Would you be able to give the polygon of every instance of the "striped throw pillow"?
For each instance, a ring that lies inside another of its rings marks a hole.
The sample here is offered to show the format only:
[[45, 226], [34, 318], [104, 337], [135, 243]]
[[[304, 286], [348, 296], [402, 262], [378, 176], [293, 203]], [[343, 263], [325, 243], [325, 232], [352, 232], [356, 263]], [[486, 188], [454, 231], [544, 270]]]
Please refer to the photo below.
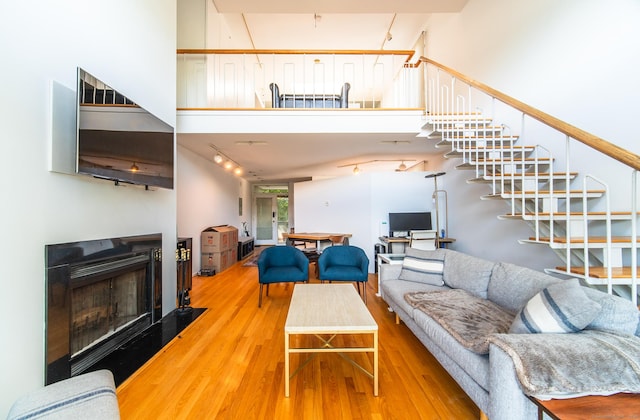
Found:
[[544, 289], [529, 300], [525, 306], [518, 313], [509, 331], [511, 333], [565, 333], [581, 331], [594, 320], [601, 310], [601, 305], [590, 299], [582, 289], [577, 279], [572, 279], [555, 284]]
[[399, 276], [401, 280], [416, 282], [439, 286], [444, 285], [443, 275], [444, 269], [444, 255], [442, 251], [438, 250], [428, 251], [430, 250], [420, 250], [412, 248], [408, 248], [404, 259], [401, 272]]

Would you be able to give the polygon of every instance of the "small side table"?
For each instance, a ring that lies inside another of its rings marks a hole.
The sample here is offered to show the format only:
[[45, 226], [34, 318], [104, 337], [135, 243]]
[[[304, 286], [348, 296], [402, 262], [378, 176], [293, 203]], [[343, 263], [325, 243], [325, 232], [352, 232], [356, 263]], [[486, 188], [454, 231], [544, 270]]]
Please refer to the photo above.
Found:
[[539, 400], [533, 397], [528, 397], [538, 408], [538, 419], [543, 420], [543, 414], [546, 414], [553, 419], [558, 420], [613, 419], [617, 420], [628, 419], [638, 419], [640, 414], [640, 394], [619, 393], [608, 396], [588, 396], [566, 399]]
[[402, 264], [405, 256], [405, 254], [395, 253], [387, 253], [385, 254], [378, 254], [376, 263], [377, 265], [378, 280], [376, 296], [384, 298], [381, 291], [379, 278], [382, 274], [382, 265], [386, 264], [395, 265]]

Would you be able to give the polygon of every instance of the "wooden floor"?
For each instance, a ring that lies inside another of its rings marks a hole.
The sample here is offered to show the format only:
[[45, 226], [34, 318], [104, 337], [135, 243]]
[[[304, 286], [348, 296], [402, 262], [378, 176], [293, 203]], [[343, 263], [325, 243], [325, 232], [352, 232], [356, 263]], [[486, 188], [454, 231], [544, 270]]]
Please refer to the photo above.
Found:
[[[403, 324], [396, 325], [394, 316], [376, 293], [376, 275], [370, 275], [368, 290], [368, 307], [379, 326], [380, 357], [379, 362], [379, 396], [374, 398], [372, 380], [338, 355], [329, 353], [318, 354], [291, 379], [291, 397], [284, 398], [284, 346], [283, 329], [294, 284], [277, 284], [270, 286], [270, 297], [264, 297], [262, 308], [258, 308], [258, 267], [244, 267], [239, 262], [229, 269], [212, 277], [194, 277], [191, 304], [195, 307], [207, 307], [207, 311], [117, 389], [122, 419], [420, 419], [479, 419], [480, 411], [455, 382]], [[355, 361], [368, 368], [372, 365], [372, 355], [352, 354]], [[309, 357], [302, 354], [291, 356], [292, 372]], [[346, 337], [345, 342], [358, 343], [364, 337]], [[311, 282], [316, 282], [313, 266], [310, 270]]]

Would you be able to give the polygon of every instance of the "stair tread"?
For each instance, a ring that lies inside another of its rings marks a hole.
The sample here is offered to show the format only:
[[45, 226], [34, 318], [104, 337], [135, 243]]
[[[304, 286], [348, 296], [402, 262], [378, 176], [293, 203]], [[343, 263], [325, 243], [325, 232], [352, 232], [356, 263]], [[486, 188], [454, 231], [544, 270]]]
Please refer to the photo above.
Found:
[[465, 150], [484, 150], [482, 151], [490, 150], [503, 151], [504, 148], [508, 150], [512, 149], [519, 150], [533, 150], [536, 146], [524, 145], [497, 145], [485, 146], [471, 145], [467, 145], [461, 148], [459, 147], [456, 149]]
[[[483, 196], [482, 198], [489, 199], [504, 199], [505, 197], [509, 198], [514, 195], [518, 198], [522, 197], [523, 191], [515, 191], [513, 192], [507, 192], [492, 194], [488, 194]], [[567, 194], [567, 190], [559, 190], [557, 191], [553, 191], [553, 197], [563, 198]], [[605, 193], [605, 190], [589, 190], [585, 192], [589, 195], [600, 195]], [[543, 198], [551, 195], [551, 191], [547, 190], [538, 191], [538, 196]], [[528, 190], [524, 192], [525, 197], [535, 198], [536, 193], [532, 190]], [[573, 196], [582, 196], [583, 192], [582, 190], [572, 190], [568, 193]]]
[[[610, 214], [613, 216], [630, 216], [634, 213], [630, 212], [616, 211], [612, 211]], [[591, 211], [586, 213], [588, 217], [590, 215], [606, 216], [607, 213], [603, 211]], [[570, 212], [569, 215], [574, 216], [581, 216], [585, 213], [581, 212]], [[541, 216], [548, 216], [552, 213], [548, 212], [538, 212], [537, 214]], [[554, 212], [553, 215], [566, 216], [566, 212], [559, 211], [561, 212]], [[522, 216], [524, 213], [515, 213], [513, 214], [506, 214], [506, 216]], [[524, 215], [527, 216], [533, 216], [536, 214], [533, 212], [525, 212]]]
[[[497, 174], [489, 173], [482, 175], [479, 177], [468, 180], [469, 183], [480, 182], [489, 182], [498, 179], [504, 178], [505, 181], [510, 181], [512, 177], [515, 181], [519, 181], [523, 179], [531, 180], [535, 179], [536, 173], [526, 173], [515, 173], [517, 174], [506, 173], [502, 174], [498, 173]], [[553, 174], [544, 172], [546, 173], [538, 173], [537, 176], [541, 181], [545, 181], [549, 179], [549, 178], [553, 178], [555, 181], [562, 180], [566, 177], [567, 173], [553, 173]], [[578, 174], [573, 172], [568, 175], [572, 179], [576, 177]]]
[[[559, 243], [565, 244], [569, 242], [573, 244], [577, 243], [581, 244], [585, 242], [583, 237], [572, 237], [568, 242], [566, 237], [554, 237], [554, 242]], [[611, 236], [611, 243], [631, 243], [632, 237], [628, 236]], [[607, 242], [607, 238], [604, 236], [590, 236], [587, 242], [595, 244], [597, 243], [601, 244]], [[540, 242], [550, 242], [550, 237], [541, 237], [537, 240]], [[529, 240], [536, 241], [536, 237], [530, 237]], [[637, 242], [640, 243], [640, 238], [637, 238]]]
[[[625, 266], [623, 267], [612, 267], [612, 278], [632, 278], [632, 266]], [[589, 276], [596, 278], [608, 278], [608, 267], [596, 266], [592, 267], [589, 267]], [[569, 272], [580, 275], [585, 275], [585, 267], [570, 267]], [[555, 269], [562, 271], [567, 272], [567, 267], [562, 267], [560, 266]], [[640, 273], [640, 267], [637, 268], [637, 273]]]
[[462, 135], [464, 136], [444, 137], [441, 139], [444, 141], [469, 140], [484, 140], [482, 141], [491, 140], [499, 141], [504, 140], [518, 140], [520, 136], [470, 136]]

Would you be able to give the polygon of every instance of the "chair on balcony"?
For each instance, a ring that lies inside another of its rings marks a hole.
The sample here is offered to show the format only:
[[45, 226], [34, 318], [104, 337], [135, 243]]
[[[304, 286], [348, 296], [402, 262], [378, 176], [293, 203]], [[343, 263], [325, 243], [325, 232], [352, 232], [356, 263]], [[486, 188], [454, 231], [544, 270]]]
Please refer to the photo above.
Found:
[[367, 301], [366, 292], [366, 283], [368, 280], [368, 269], [369, 261], [364, 251], [358, 247], [348, 245], [327, 247], [320, 256], [318, 262], [318, 277], [322, 282], [327, 281], [331, 282], [338, 281], [355, 282], [360, 294], [360, 283], [363, 283], [363, 289], [362, 294], [365, 305]]
[[269, 286], [271, 283], [294, 282], [308, 282], [309, 276], [309, 260], [300, 249], [290, 246], [274, 246], [264, 249], [259, 256], [257, 261], [259, 274], [259, 307], [261, 307], [263, 290], [263, 285], [266, 285], [266, 296], [269, 296]]
[[270, 87], [272, 94], [272, 108], [348, 108], [348, 95], [350, 87], [350, 83], [344, 83], [339, 95], [331, 94], [290, 94], [286, 93], [280, 94], [279, 88], [276, 83], [271, 83]]

